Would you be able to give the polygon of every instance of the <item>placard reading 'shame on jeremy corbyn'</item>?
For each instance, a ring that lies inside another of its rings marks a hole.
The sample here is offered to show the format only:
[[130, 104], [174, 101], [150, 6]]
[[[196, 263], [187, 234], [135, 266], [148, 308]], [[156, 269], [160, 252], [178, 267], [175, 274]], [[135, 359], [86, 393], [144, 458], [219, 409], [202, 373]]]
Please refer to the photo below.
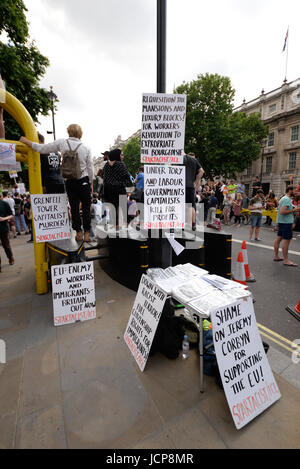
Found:
[[54, 241], [66, 239], [70, 239], [71, 237], [67, 205], [67, 198], [66, 194], [33, 194], [31, 197], [31, 201], [34, 225], [35, 229], [36, 242], [39, 243], [50, 241]]

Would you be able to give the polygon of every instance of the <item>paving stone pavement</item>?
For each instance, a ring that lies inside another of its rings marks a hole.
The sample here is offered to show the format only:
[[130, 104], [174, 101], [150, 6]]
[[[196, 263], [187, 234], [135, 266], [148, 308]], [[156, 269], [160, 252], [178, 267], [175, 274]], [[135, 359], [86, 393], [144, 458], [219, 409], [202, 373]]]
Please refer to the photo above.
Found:
[[270, 347], [268, 357], [283, 398], [240, 431], [236, 430], [223, 392], [211, 377], [205, 377], [205, 393], [199, 393], [199, 367], [197, 354], [193, 350], [188, 361], [169, 360], [158, 353], [150, 358], [144, 373], [140, 372], [123, 340], [123, 336], [136, 293], [118, 284], [105, 274], [95, 261], [97, 316], [95, 320], [59, 327], [53, 326], [52, 299], [50, 294], [38, 296], [35, 291], [33, 245], [27, 245], [23, 236], [12, 242], [16, 264], [9, 267], [2, 250], [2, 265], [0, 297], [0, 338], [5, 340], [7, 349], [7, 364], [0, 364], [0, 448], [23, 448], [59, 449], [68, 448], [146, 449], [300, 448], [300, 365], [296, 365], [285, 355]]

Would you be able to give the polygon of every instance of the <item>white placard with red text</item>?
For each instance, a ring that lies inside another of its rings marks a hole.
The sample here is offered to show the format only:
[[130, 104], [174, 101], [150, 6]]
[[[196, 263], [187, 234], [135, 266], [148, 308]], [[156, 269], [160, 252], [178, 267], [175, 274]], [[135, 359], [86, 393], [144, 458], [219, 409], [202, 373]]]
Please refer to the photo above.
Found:
[[182, 164], [184, 155], [185, 130], [186, 112], [186, 94], [169, 94], [157, 93], [159, 94], [143, 93], [142, 116], [141, 139], [141, 162], [145, 164]]
[[185, 225], [185, 166], [149, 165], [144, 165], [144, 229], [183, 229]]
[[124, 339], [136, 361], [141, 371], [143, 372], [147, 362], [149, 354], [156, 331], [158, 325], [160, 320], [167, 296], [165, 292], [161, 289], [147, 276], [143, 275], [141, 279], [139, 287], [134, 304], [124, 336]]
[[33, 220], [35, 229], [36, 243], [40, 243], [50, 241], [57, 241], [71, 238], [67, 204], [67, 194], [31, 194], [31, 203], [33, 216]]
[[278, 400], [281, 396], [265, 353], [257, 325], [252, 298], [247, 298], [214, 310], [211, 314], [215, 352], [224, 389], [228, 403], [236, 428], [241, 429]]
[[94, 279], [94, 269], [93, 262], [83, 262], [74, 264], [55, 265], [51, 267], [52, 290], [54, 317], [54, 325], [57, 326], [73, 323], [79, 321], [81, 322], [97, 318], [96, 317], [95, 284]]

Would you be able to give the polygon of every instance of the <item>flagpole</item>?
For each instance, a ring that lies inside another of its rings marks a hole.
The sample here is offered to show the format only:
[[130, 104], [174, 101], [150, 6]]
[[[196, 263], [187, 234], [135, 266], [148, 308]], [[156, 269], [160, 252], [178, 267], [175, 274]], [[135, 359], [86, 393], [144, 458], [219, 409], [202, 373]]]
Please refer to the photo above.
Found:
[[287, 40], [286, 55], [286, 63], [285, 78], [285, 82], [287, 82], [287, 78], [288, 64], [288, 60], [289, 44], [289, 26], [288, 29], [288, 35]]

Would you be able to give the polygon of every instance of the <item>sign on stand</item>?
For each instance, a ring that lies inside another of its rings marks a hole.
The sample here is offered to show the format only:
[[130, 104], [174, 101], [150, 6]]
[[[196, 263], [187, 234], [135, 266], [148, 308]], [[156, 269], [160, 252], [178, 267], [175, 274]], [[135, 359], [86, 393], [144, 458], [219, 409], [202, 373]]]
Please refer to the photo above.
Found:
[[281, 396], [265, 353], [263, 345], [258, 329], [251, 297], [214, 310], [211, 314], [215, 352], [224, 389], [233, 419], [237, 429], [241, 429], [278, 400]]
[[144, 227], [147, 229], [182, 229], [185, 225], [185, 166], [150, 165], [144, 165]]
[[151, 163], [170, 164], [183, 164], [185, 133], [186, 107], [186, 94], [147, 94], [143, 94], [142, 113], [141, 144], [141, 162], [147, 164]]
[[165, 292], [158, 287], [148, 276], [144, 275], [142, 277], [134, 304], [124, 336], [124, 339], [136, 361], [141, 371], [143, 372], [147, 362], [149, 354], [158, 324], [160, 320], [167, 296]]
[[31, 195], [31, 201], [36, 239], [36, 243], [40, 243], [50, 241], [54, 241], [66, 239], [70, 239], [71, 237], [68, 213], [67, 204], [67, 198], [66, 194], [38, 194], [36, 195]]
[[93, 262], [59, 265], [55, 265], [51, 267], [53, 305], [54, 315], [54, 325], [57, 326], [74, 323], [74, 322], [91, 320], [96, 318], [95, 286], [94, 283], [94, 269]]

